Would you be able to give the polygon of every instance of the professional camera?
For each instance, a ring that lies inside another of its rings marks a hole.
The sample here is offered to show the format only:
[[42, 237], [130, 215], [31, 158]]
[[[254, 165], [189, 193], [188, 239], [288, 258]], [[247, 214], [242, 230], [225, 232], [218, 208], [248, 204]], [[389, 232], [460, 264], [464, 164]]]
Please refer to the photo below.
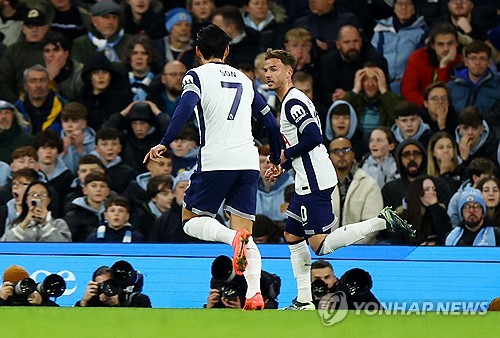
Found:
[[36, 290], [37, 286], [36, 282], [32, 279], [28, 277], [29, 278], [25, 278], [14, 284], [14, 292], [16, 295], [23, 296], [27, 296], [34, 292]]
[[324, 281], [320, 279], [317, 279], [313, 281], [312, 280], [311, 287], [313, 297], [316, 301], [320, 299], [330, 291], [328, 287]]
[[111, 267], [111, 278], [99, 284], [98, 291], [99, 294], [104, 293], [106, 296], [111, 297], [116, 295], [123, 291], [127, 293], [138, 292], [142, 292], [143, 282], [143, 275], [134, 269], [131, 264], [123, 260], [121, 260], [114, 263]]
[[311, 286], [313, 298], [316, 300], [320, 299], [328, 293], [338, 291], [343, 291], [347, 296], [356, 297], [362, 296], [371, 290], [372, 286], [372, 279], [369, 273], [363, 269], [355, 268], [347, 271], [343, 274], [338, 283], [333, 286], [334, 290], [330, 290], [323, 280], [319, 279], [312, 281]]
[[35, 291], [38, 291], [43, 298], [47, 299], [51, 297], [59, 297], [65, 292], [66, 288], [66, 284], [63, 278], [56, 274], [51, 274], [46, 277], [43, 282], [37, 284], [33, 279], [29, 278], [25, 278], [14, 284], [14, 295], [11, 300], [12, 305], [26, 305], [27, 297]]

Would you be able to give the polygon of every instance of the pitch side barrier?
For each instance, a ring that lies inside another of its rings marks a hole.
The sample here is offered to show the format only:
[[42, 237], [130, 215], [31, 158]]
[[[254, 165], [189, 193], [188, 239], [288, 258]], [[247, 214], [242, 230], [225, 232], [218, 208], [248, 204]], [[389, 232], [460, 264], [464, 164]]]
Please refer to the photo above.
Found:
[[[149, 295], [155, 308], [201, 308], [206, 301], [209, 289], [211, 261], [220, 254], [232, 256], [231, 247], [219, 244], [139, 244], [17, 243], [0, 243], [0, 274], [8, 266], [14, 264], [23, 266], [36, 281], [41, 281], [47, 274], [57, 273], [67, 281], [67, 291], [56, 301], [63, 306], [71, 306], [81, 298], [94, 270], [103, 265], [111, 266], [114, 262], [123, 259], [131, 263], [135, 269], [144, 274], [144, 292]], [[416, 303], [430, 302], [434, 304], [450, 302], [488, 302], [500, 295], [500, 247], [476, 247], [472, 248], [450, 247], [371, 246], [353, 245], [323, 257], [331, 262], [335, 269], [335, 274], [340, 277], [345, 271], [355, 267], [367, 270], [373, 278], [373, 292], [381, 302], [406, 307]], [[281, 293], [278, 299], [282, 305], [287, 305], [297, 292], [289, 259], [289, 251], [287, 245], [259, 245], [263, 260], [263, 270], [280, 275], [282, 282]]]

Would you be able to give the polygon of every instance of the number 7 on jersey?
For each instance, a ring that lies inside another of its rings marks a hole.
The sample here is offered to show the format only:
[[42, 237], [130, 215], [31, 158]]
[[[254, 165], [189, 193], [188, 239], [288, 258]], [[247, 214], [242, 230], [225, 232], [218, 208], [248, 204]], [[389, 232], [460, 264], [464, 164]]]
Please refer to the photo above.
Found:
[[241, 83], [233, 82], [229, 82], [221, 81], [221, 84], [222, 88], [236, 89], [236, 93], [229, 113], [227, 119], [228, 120], [234, 120], [239, 104], [241, 100], [242, 90], [242, 85]]

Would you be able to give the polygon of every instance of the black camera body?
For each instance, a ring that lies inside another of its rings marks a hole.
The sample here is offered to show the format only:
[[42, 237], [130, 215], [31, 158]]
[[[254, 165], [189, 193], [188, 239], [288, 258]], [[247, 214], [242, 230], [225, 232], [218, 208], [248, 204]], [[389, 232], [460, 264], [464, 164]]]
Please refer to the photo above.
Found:
[[123, 260], [121, 260], [114, 263], [111, 267], [111, 278], [99, 284], [98, 289], [98, 294], [104, 294], [109, 297], [115, 296], [123, 292], [127, 293], [140, 292], [142, 291], [143, 283], [143, 275], [134, 269], [131, 264]]
[[51, 297], [59, 297], [65, 292], [66, 288], [66, 283], [64, 279], [60, 276], [56, 274], [51, 274], [46, 277], [43, 282], [37, 284], [34, 280], [28, 277], [21, 280], [14, 284], [14, 294], [11, 298], [11, 303], [14, 305], [28, 305], [27, 301], [27, 297], [34, 292], [38, 291], [43, 298], [47, 299]]

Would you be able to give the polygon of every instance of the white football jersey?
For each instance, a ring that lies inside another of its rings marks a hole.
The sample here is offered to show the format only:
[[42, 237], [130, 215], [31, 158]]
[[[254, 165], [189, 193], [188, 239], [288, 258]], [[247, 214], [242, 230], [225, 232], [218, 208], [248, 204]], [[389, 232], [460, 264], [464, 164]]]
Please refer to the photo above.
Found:
[[[189, 70], [183, 80], [183, 93], [191, 91], [199, 96], [200, 100], [195, 108], [195, 112], [200, 132], [200, 150], [198, 162], [198, 170], [203, 171], [226, 170], [246, 170], [250, 169], [259, 170], [259, 160], [257, 148], [255, 147], [251, 130], [252, 106], [254, 99], [254, 89], [251, 80], [242, 72], [226, 64], [220, 63], [209, 63]], [[263, 115], [269, 111], [269, 107], [265, 106], [262, 111]]]
[[[297, 194], [303, 195], [333, 187], [338, 183], [336, 173], [325, 146], [320, 144], [307, 153], [292, 159], [292, 165], [296, 173], [295, 180], [295, 190]], [[280, 129], [287, 148], [297, 145], [300, 140], [301, 134], [306, 126], [312, 123], [316, 124], [321, 134], [321, 126], [319, 118], [314, 105], [308, 97], [299, 90], [294, 87], [288, 91], [288, 92], [283, 100], [281, 108], [280, 125]]]

